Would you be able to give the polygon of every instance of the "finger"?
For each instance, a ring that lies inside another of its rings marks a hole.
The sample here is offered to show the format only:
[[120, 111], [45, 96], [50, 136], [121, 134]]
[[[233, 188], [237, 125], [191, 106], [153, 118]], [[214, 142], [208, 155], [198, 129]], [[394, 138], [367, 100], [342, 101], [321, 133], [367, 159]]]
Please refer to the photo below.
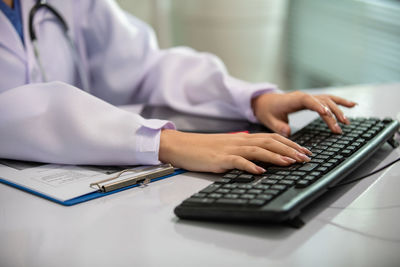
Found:
[[276, 140], [273, 140], [265, 144], [261, 147], [269, 151], [285, 156], [295, 159], [298, 162], [309, 162], [310, 158], [305, 154], [291, 147]]
[[265, 172], [266, 170], [258, 166], [254, 163], [240, 156], [236, 155], [229, 155], [222, 160], [222, 167], [226, 170], [233, 169], [237, 169], [245, 171], [250, 173], [257, 174], [261, 174]]
[[306, 154], [311, 155], [312, 155], [312, 152], [305, 147], [304, 147], [289, 139], [279, 135], [272, 135], [272, 139], [273, 138], [278, 141], [299, 151]]
[[328, 95], [328, 97], [332, 99], [335, 103], [346, 107], [353, 107], [358, 104], [357, 103], [334, 95]]
[[305, 94], [304, 94], [301, 101], [305, 109], [306, 108], [312, 110], [316, 112], [321, 116], [330, 116], [329, 112], [330, 112], [329, 108], [327, 107], [320, 101], [315, 97], [311, 95]]
[[342, 111], [333, 100], [329, 99], [327, 99], [326, 102], [327, 105], [331, 110], [339, 121], [345, 124], [350, 124], [350, 121], [345, 117], [343, 112]]
[[304, 103], [305, 107], [314, 111], [318, 112], [321, 117], [325, 122], [328, 126], [332, 132], [340, 134], [342, 131], [335, 118], [332, 112], [327, 105], [322, 102], [315, 97], [306, 94], [304, 97]]
[[321, 117], [325, 122], [328, 126], [330, 130], [334, 133], [341, 134], [342, 132], [341, 128], [340, 127], [337, 122], [336, 118], [335, 117], [328, 107], [326, 107], [328, 111], [328, 114], [326, 115], [322, 115]]
[[264, 134], [261, 133], [257, 134], [253, 134], [249, 136], [252, 137], [256, 139], [261, 139], [261, 141], [259, 140], [256, 141], [261, 142], [267, 142], [264, 140], [271, 138], [284, 144], [300, 152], [305, 154], [312, 155], [312, 152], [305, 147], [302, 146], [294, 142], [289, 139], [282, 136], [278, 134]]
[[242, 157], [249, 160], [254, 160], [271, 163], [277, 165], [286, 166], [292, 164], [296, 162], [296, 159], [281, 155], [277, 153], [273, 152], [270, 151], [257, 146], [239, 146], [234, 152], [234, 154]]
[[267, 122], [266, 125], [269, 128], [273, 131], [280, 134], [281, 135], [286, 137], [290, 136], [291, 131], [290, 127], [287, 122], [288, 122], [288, 118], [286, 116], [285, 121], [279, 119], [272, 115], [268, 115], [266, 119]]

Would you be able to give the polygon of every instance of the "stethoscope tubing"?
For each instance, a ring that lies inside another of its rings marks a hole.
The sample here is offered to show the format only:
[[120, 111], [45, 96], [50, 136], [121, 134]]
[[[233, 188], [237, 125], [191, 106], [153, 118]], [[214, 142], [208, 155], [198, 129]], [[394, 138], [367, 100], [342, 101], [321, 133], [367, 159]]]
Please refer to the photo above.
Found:
[[35, 16], [40, 9], [47, 9], [53, 15], [57, 18], [63, 30], [66, 39], [73, 53], [73, 59], [76, 66], [78, 70], [80, 81], [81, 79], [82, 86], [85, 91], [89, 91], [89, 83], [87, 77], [84, 72], [83, 68], [83, 64], [80, 64], [80, 57], [77, 49], [73, 41], [69, 35], [69, 29], [68, 25], [60, 13], [45, 0], [38, 0], [32, 8], [29, 13], [29, 33], [31, 42], [33, 46], [34, 52], [41, 74], [44, 81], [48, 81], [46, 73], [40, 58], [40, 53], [37, 44], [38, 41], [33, 22]]

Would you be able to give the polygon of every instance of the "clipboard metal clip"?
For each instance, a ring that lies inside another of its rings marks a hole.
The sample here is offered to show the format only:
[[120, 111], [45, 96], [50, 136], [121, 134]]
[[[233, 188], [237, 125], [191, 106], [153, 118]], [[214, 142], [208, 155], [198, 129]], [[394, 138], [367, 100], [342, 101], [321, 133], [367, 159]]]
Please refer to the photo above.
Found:
[[[147, 187], [151, 180], [157, 178], [171, 174], [174, 172], [174, 167], [170, 164], [163, 164], [161, 165], [151, 166], [143, 168], [130, 169], [126, 169], [118, 173], [116, 176], [109, 178], [90, 184], [90, 187], [97, 189], [102, 192], [109, 192], [115, 190], [132, 185], [140, 184], [140, 187]], [[124, 174], [132, 172], [134, 174], [128, 176]]]

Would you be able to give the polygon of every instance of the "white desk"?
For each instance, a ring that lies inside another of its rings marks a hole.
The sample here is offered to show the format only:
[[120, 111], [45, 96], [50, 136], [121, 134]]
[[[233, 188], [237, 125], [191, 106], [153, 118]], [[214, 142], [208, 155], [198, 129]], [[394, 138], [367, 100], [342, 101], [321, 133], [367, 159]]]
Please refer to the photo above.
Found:
[[[145, 188], [133, 189], [70, 207], [65, 207], [0, 183], [0, 266], [67, 266], [277, 266], [400, 266], [400, 228], [398, 224], [400, 205], [400, 164], [396, 164], [380, 173], [350, 186], [333, 191], [322, 198], [302, 215], [307, 224], [299, 230], [273, 225], [258, 226], [177, 220], [172, 209], [187, 197], [211, 183], [214, 175], [189, 173], [154, 183]], [[329, 92], [344, 96], [359, 102], [359, 106], [346, 114], [378, 117], [395, 116], [399, 112], [400, 84], [374, 87], [366, 86], [329, 90]], [[393, 150], [387, 144], [350, 176], [354, 178], [400, 156], [400, 149]], [[297, 120], [295, 126], [300, 127], [316, 116], [309, 112], [301, 112], [291, 117]]]

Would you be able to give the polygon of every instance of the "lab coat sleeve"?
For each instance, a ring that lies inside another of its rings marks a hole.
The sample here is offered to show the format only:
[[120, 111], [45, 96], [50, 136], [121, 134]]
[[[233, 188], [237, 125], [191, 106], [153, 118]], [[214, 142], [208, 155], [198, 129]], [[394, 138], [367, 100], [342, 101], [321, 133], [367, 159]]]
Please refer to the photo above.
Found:
[[0, 93], [0, 158], [70, 164], [123, 165], [146, 164], [158, 164], [158, 142], [161, 128], [174, 128], [170, 122], [158, 120], [145, 120], [139, 115], [124, 111], [89, 94], [73, 86], [59, 82], [31, 84], [11, 89]]
[[260, 94], [270, 92], [279, 92], [275, 85], [267, 83], [257, 84], [248, 83], [232, 77], [228, 74], [223, 64], [216, 56], [206, 53], [199, 53], [191, 49], [182, 47], [163, 50], [158, 48], [156, 39], [150, 27], [123, 12], [114, 1], [98, 1], [92, 1], [87, 8], [84, 22], [80, 27], [86, 43], [88, 52], [89, 70], [91, 74], [92, 93], [97, 96], [115, 105], [133, 103], [148, 103], [158, 105], [166, 105], [180, 111], [217, 117], [234, 118], [241, 118], [256, 121], [251, 106], [251, 99]]

